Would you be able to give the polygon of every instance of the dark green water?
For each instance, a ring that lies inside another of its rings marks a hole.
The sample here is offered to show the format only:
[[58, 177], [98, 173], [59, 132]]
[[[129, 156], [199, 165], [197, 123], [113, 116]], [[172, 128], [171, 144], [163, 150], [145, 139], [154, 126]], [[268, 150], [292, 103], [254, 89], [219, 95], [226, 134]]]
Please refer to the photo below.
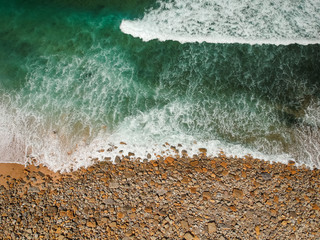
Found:
[[[3, 162], [19, 161], [24, 163], [34, 157], [51, 168], [67, 170], [92, 163], [88, 156], [101, 158], [108, 156], [125, 155], [129, 150], [144, 159], [148, 153], [161, 153], [166, 150], [165, 141], [175, 146], [179, 143], [190, 153], [196, 153], [199, 147], [206, 147], [214, 155], [222, 149], [228, 154], [244, 155], [249, 153], [269, 160], [282, 161], [293, 159], [300, 163], [319, 167], [320, 128], [320, 44], [293, 45], [221, 43], [164, 41], [154, 40], [146, 42], [122, 32], [119, 27], [123, 20], [141, 19], [150, 8], [157, 8], [159, 3], [148, 1], [84, 1], [58, 0], [45, 2], [41, 1], [0, 1], [0, 135], [0, 152]], [[110, 150], [98, 154], [99, 149]], [[119, 146], [120, 140], [128, 144]]]

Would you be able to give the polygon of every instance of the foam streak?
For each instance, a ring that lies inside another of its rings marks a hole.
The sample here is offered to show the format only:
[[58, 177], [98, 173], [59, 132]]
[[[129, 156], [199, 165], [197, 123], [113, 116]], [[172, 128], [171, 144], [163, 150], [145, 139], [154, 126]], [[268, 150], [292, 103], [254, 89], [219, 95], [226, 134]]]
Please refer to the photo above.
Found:
[[132, 20], [123, 20], [120, 26], [122, 32], [140, 38], [144, 41], [149, 41], [155, 39], [162, 41], [173, 40], [183, 43], [190, 42], [227, 43], [258, 44], [271, 44], [280, 45], [299, 44], [304, 45], [320, 43], [320, 29], [319, 25], [320, 19], [320, 2], [300, 1], [290, 1], [286, 0], [277, 2], [257, 0], [250, 2], [226, 1], [222, 3], [215, 0], [175, 0], [168, 3], [160, 2], [160, 8], [149, 10], [142, 19]]

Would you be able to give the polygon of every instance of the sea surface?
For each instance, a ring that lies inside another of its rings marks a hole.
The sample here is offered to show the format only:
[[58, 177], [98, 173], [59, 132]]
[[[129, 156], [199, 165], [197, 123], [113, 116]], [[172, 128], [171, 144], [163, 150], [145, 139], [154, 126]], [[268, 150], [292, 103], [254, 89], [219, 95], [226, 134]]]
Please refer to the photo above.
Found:
[[186, 150], [190, 156], [199, 152], [200, 146], [208, 149], [208, 155], [217, 155], [221, 150], [228, 155], [243, 156], [247, 155], [272, 161], [285, 162], [292, 160], [310, 167], [320, 168], [320, 0], [253, 0], [249, 1], [187, 0], [34, 0], [0, 0], [0, 162], [41, 163], [53, 170], [68, 171], [91, 165], [94, 161], [130, 155], [144, 159], [156, 159], [158, 155], [176, 155], [172, 145], [179, 151]]

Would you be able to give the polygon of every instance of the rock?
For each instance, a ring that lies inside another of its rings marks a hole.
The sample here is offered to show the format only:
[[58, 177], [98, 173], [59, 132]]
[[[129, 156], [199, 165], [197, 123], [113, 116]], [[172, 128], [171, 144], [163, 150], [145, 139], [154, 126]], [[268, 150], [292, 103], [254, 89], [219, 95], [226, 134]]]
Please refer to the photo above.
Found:
[[116, 222], [112, 222], [108, 225], [112, 228], [116, 228], [117, 227], [117, 223]]
[[162, 188], [161, 189], [157, 189], [156, 192], [159, 196], [165, 195], [167, 192], [168, 191]]
[[266, 180], [266, 181], [271, 179], [271, 175], [270, 174], [266, 172], [262, 172], [261, 175], [264, 180]]
[[290, 217], [295, 218], [297, 217], [297, 213], [294, 211], [290, 211], [289, 213]]
[[109, 188], [114, 189], [118, 188], [119, 187], [119, 183], [114, 181], [111, 181], [109, 184]]
[[186, 230], [190, 229], [189, 228], [188, 222], [186, 221], [181, 221], [180, 223], [182, 228]]
[[257, 226], [255, 228], [256, 235], [259, 236], [260, 234], [260, 228], [261, 227]]
[[120, 212], [118, 214], [117, 212], [117, 217], [120, 219], [124, 217], [125, 216], [124, 213]]
[[207, 149], [205, 148], [199, 148], [199, 152], [204, 154], [207, 153]]
[[211, 198], [211, 193], [208, 191], [204, 191], [203, 194], [203, 199], [206, 200], [210, 200]]
[[192, 161], [191, 160], [190, 165], [194, 167], [199, 165], [199, 161], [195, 160], [197, 161]]
[[101, 218], [101, 222], [104, 223], [106, 223], [110, 220], [106, 217], [102, 217], [104, 218]]
[[289, 166], [292, 166], [296, 164], [295, 161], [291, 160], [289, 160], [288, 163]]
[[188, 240], [193, 240], [194, 239], [194, 235], [193, 235], [189, 232], [187, 232], [184, 236], [185, 239]]
[[51, 206], [49, 207], [48, 208], [47, 213], [49, 216], [53, 216], [57, 214], [58, 211], [58, 207], [56, 206]]
[[66, 239], [64, 235], [60, 235], [55, 239], [60, 240], [65, 240]]
[[240, 189], [234, 188], [233, 191], [233, 196], [234, 198], [238, 198], [242, 199], [244, 195], [242, 190]]
[[207, 226], [208, 228], [208, 233], [211, 234], [216, 232], [217, 230], [217, 228], [215, 222], [209, 222]]
[[121, 162], [121, 158], [118, 156], [116, 156], [115, 159], [115, 163], [117, 163], [117, 164]]
[[152, 213], [152, 208], [150, 207], [145, 207], [145, 212], [150, 213]]
[[107, 198], [109, 199], [104, 200], [104, 203], [108, 205], [112, 205], [116, 203], [115, 202], [112, 198]]
[[89, 219], [91, 220], [87, 221], [87, 227], [94, 228], [97, 226], [96, 221], [95, 219]]
[[226, 169], [228, 165], [228, 163], [226, 162], [221, 162], [220, 165], [224, 167]]
[[171, 157], [167, 157], [164, 161], [165, 164], [172, 165], [174, 163], [175, 159]]
[[191, 181], [192, 180], [188, 177], [183, 177], [183, 180], [182, 178], [181, 183], [184, 183], [185, 184]]
[[312, 209], [315, 210], [316, 210], [320, 211], [320, 207], [315, 203], [314, 204], [310, 204], [312, 205]]
[[230, 209], [234, 212], [238, 211], [237, 210], [236, 206], [232, 205], [231, 204]]
[[0, 185], [0, 193], [4, 193], [6, 190], [6, 188], [2, 185]]
[[40, 191], [40, 189], [39, 188], [34, 186], [30, 186], [28, 190], [29, 193], [39, 193]]

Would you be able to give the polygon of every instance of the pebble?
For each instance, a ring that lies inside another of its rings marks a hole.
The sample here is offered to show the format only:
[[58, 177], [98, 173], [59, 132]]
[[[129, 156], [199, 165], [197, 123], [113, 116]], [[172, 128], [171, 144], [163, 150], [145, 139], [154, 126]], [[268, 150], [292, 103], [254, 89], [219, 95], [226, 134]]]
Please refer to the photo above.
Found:
[[213, 222], [209, 222], [208, 225], [208, 233], [211, 234], [216, 232], [217, 231], [217, 227], [215, 223]]
[[88, 168], [65, 174], [59, 174], [60, 178], [54, 179], [37, 171], [26, 170], [23, 180], [10, 178], [6, 179], [8, 185], [0, 185], [0, 230], [0, 239], [168, 239], [320, 239], [320, 210], [319, 206], [320, 192], [320, 171], [316, 169], [299, 168], [295, 164], [287, 165], [278, 163], [272, 164], [249, 157], [245, 158], [228, 158], [222, 154], [218, 157], [207, 158], [207, 152], [204, 148], [197, 157], [189, 158], [185, 153], [181, 158], [169, 157], [144, 162], [118, 158], [116, 165], [110, 161], [100, 162]]

